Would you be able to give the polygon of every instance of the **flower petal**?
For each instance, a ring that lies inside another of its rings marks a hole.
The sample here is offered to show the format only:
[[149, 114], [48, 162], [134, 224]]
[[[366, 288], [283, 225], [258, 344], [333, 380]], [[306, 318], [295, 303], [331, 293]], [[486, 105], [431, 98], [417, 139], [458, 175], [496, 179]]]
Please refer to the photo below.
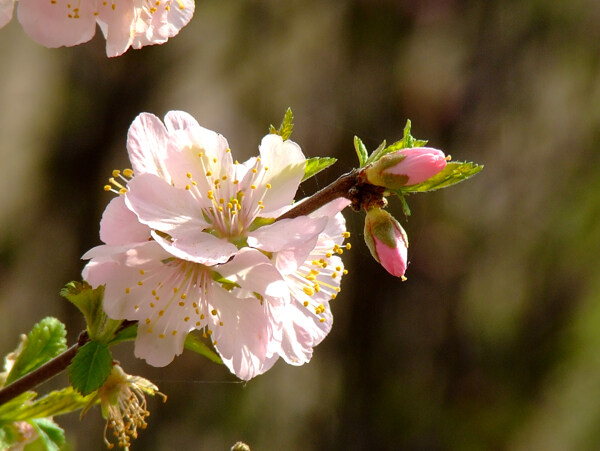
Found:
[[166, 129], [161, 120], [152, 114], [148, 113], [142, 113], [135, 118], [128, 131], [127, 143], [127, 147], [132, 167], [136, 176], [146, 173], [155, 174], [170, 183], [171, 178], [165, 166], [165, 161], [167, 157], [167, 148], [168, 134]]
[[109, 245], [123, 245], [129, 243], [141, 242], [146, 241], [150, 238], [150, 229], [147, 225], [140, 223], [137, 216], [130, 210], [126, 207], [123, 195], [113, 199], [107, 206], [102, 216], [100, 224], [100, 237], [103, 242]]
[[95, 35], [96, 21], [94, 14], [95, 2], [85, 1], [76, 3], [69, 0], [57, 0], [53, 2], [36, 0], [19, 0], [17, 15], [18, 19], [26, 33], [35, 41], [47, 47], [73, 46], [90, 40]]
[[268, 167], [268, 171], [264, 182], [269, 183], [272, 187], [266, 194], [263, 199], [264, 209], [262, 215], [267, 216], [271, 213], [274, 218], [273, 212], [290, 205], [293, 200], [299, 185], [304, 175], [306, 160], [299, 146], [295, 143], [289, 140], [283, 141], [280, 136], [273, 134], [269, 134], [263, 138], [259, 147], [262, 162], [264, 166]]
[[98, 2], [98, 11], [97, 20], [106, 39], [106, 50], [107, 56], [112, 57], [121, 55], [131, 46], [135, 32], [135, 26], [136, 18], [134, 0], [122, 0], [117, 3]]

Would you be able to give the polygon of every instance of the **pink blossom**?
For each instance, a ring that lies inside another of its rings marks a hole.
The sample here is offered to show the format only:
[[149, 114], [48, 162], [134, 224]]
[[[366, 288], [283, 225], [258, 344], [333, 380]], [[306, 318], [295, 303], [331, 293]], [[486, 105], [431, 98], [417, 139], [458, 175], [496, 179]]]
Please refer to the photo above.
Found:
[[403, 277], [407, 267], [407, 256], [408, 240], [404, 230], [395, 218], [386, 211], [379, 208], [373, 208], [367, 212], [365, 223], [364, 233], [365, 241], [370, 250], [373, 257], [391, 274], [397, 277]]
[[151, 114], [143, 113], [133, 122], [128, 135], [128, 152], [134, 170], [115, 171], [108, 188], [120, 194], [108, 204], [101, 221], [100, 236], [104, 244], [89, 251], [83, 257], [90, 260], [82, 275], [93, 286], [105, 284], [104, 306], [108, 315], [116, 319], [138, 320], [135, 354], [156, 366], [166, 365], [182, 352], [186, 334], [197, 328], [209, 337], [228, 368], [242, 379], [247, 380], [268, 370], [280, 356], [290, 363], [300, 364], [309, 360], [313, 347], [324, 338], [332, 324], [327, 302], [337, 294], [344, 270], [340, 258], [342, 241], [347, 234], [340, 211], [348, 201], [333, 203], [310, 215], [273, 222], [276, 217], [289, 208], [304, 173], [305, 159], [298, 145], [275, 135], [266, 135], [259, 148], [260, 155], [242, 163], [233, 160], [227, 141], [221, 135], [201, 127], [186, 112], [169, 112], [164, 123]]
[[401, 150], [387, 154], [365, 169], [366, 176], [369, 183], [387, 188], [394, 189], [421, 183], [437, 174], [445, 168], [447, 163], [446, 157], [442, 151], [433, 148], [423, 147], [418, 147]]
[[[89, 41], [94, 36], [97, 23], [106, 38], [106, 52], [109, 57], [122, 55], [129, 47], [138, 49], [145, 45], [161, 44], [177, 34], [190, 20], [194, 12], [195, 4], [194, 0], [162, 0], [158, 1], [138, 0], [105, 1], [101, 0], [84, 0], [76, 2], [69, 0], [18, 0], [17, 16], [26, 33], [35, 41], [47, 47], [73, 46]], [[11, 18], [15, 0], [0, 0], [0, 27], [4, 26]]]

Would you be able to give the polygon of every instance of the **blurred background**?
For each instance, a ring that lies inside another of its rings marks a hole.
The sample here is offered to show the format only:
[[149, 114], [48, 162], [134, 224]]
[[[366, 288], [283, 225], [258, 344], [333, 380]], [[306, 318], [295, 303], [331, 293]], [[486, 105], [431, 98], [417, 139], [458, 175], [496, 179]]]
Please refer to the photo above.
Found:
[[[101, 189], [113, 168], [129, 167], [125, 146], [128, 126], [139, 112], [150, 111], [161, 117], [172, 108], [188, 111], [204, 126], [224, 134], [239, 161], [253, 155], [269, 124], [278, 125], [288, 105], [296, 115], [293, 137], [308, 156], [336, 156], [340, 161], [301, 188], [298, 197], [311, 194], [356, 165], [352, 136], [359, 135], [370, 150], [400, 138], [407, 117], [413, 121], [413, 135], [461, 160], [486, 164], [483, 173], [451, 189], [409, 197], [413, 216], [404, 219], [397, 203], [390, 208], [401, 220], [410, 238], [408, 280], [402, 284], [375, 264], [362, 240], [363, 215], [346, 211], [353, 249], [345, 254], [349, 272], [333, 305], [335, 327], [308, 365], [292, 368], [281, 361], [266, 374], [242, 385], [222, 367], [186, 352], [165, 369], [155, 369], [132, 357], [132, 344], [120, 345], [116, 353], [126, 371], [150, 378], [169, 396], [167, 404], [152, 399], [149, 426], [132, 445], [134, 450], [225, 450], [241, 439], [254, 450], [594, 450], [600, 448], [600, 24], [600, 4], [595, 0], [530, 0], [491, 2], [448, 0], [227, 1], [199, 0], [191, 23], [165, 45], [129, 51], [122, 57], [107, 60], [100, 31], [92, 42], [73, 48], [46, 49], [29, 40], [15, 18], [0, 34], [0, 355], [15, 348], [19, 336], [44, 316], [53, 315], [66, 322], [72, 344], [85, 323], [74, 307], [57, 295], [64, 283], [80, 279], [82, 253], [99, 242], [98, 221], [111, 196]], [[76, 414], [57, 418], [67, 432], [70, 449], [102, 450], [103, 421], [97, 408], [80, 420]], [[65, 384], [63, 376], [46, 387]]]

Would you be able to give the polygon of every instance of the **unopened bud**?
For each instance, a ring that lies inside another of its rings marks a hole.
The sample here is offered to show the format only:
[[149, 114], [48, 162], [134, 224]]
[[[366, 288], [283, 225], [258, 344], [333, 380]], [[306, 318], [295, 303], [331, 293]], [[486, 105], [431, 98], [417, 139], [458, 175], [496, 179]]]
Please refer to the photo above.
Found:
[[408, 240], [405, 232], [397, 220], [386, 211], [379, 208], [373, 208], [367, 212], [365, 222], [364, 235], [365, 241], [375, 259], [391, 274], [397, 277], [403, 277], [407, 266], [407, 256]]
[[432, 177], [441, 171], [446, 167], [447, 161], [443, 152], [434, 148], [422, 147], [417, 147], [397, 151], [387, 154], [365, 169], [366, 178], [369, 183], [389, 189], [398, 189], [405, 186], [418, 184]]

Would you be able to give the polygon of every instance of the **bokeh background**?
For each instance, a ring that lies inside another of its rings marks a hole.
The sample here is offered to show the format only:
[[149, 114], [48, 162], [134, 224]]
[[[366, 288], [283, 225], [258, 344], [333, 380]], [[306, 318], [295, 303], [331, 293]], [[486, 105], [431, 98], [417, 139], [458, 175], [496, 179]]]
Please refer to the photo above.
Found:
[[[67, 281], [80, 279], [82, 253], [99, 242], [98, 221], [111, 195], [101, 189], [113, 168], [128, 167], [125, 146], [127, 128], [139, 111], [150, 111], [162, 117], [170, 109], [189, 111], [202, 125], [225, 134], [238, 160], [253, 155], [269, 124], [278, 125], [288, 105], [295, 113], [294, 139], [308, 156], [336, 156], [340, 162], [300, 189], [299, 196], [311, 194], [357, 164], [351, 139], [358, 134], [371, 150], [382, 141], [399, 139], [407, 117], [413, 121], [413, 134], [458, 159], [486, 164], [484, 171], [470, 181], [442, 191], [409, 197], [413, 216], [401, 219], [410, 237], [408, 281], [401, 283], [374, 263], [362, 241], [362, 214], [346, 213], [354, 249], [344, 255], [350, 271], [333, 306], [335, 324], [331, 335], [317, 348], [310, 364], [295, 368], [279, 362], [270, 372], [242, 385], [223, 368], [186, 352], [165, 369], [155, 369], [134, 358], [129, 343], [115, 351], [126, 371], [152, 378], [169, 397], [167, 404], [151, 400], [150, 426], [133, 445], [134, 450], [225, 450], [241, 439], [255, 450], [594, 450], [600, 448], [600, 25], [600, 4], [595, 0], [511, 0], [496, 2], [445, 0], [288, 0], [201, 0], [191, 23], [165, 45], [129, 51], [118, 59], [106, 59], [102, 36], [83, 46], [50, 50], [31, 42], [15, 19], [0, 32], [0, 349], [2, 356], [17, 345], [17, 337], [44, 316], [54, 315], [67, 323], [71, 343], [85, 324], [74, 308], [57, 295]], [[97, 409], [80, 420], [76, 414], [57, 419], [67, 430], [69, 449], [101, 450], [104, 424]], [[66, 383], [61, 377], [46, 387]], [[390, 207], [400, 218], [398, 204]]]

